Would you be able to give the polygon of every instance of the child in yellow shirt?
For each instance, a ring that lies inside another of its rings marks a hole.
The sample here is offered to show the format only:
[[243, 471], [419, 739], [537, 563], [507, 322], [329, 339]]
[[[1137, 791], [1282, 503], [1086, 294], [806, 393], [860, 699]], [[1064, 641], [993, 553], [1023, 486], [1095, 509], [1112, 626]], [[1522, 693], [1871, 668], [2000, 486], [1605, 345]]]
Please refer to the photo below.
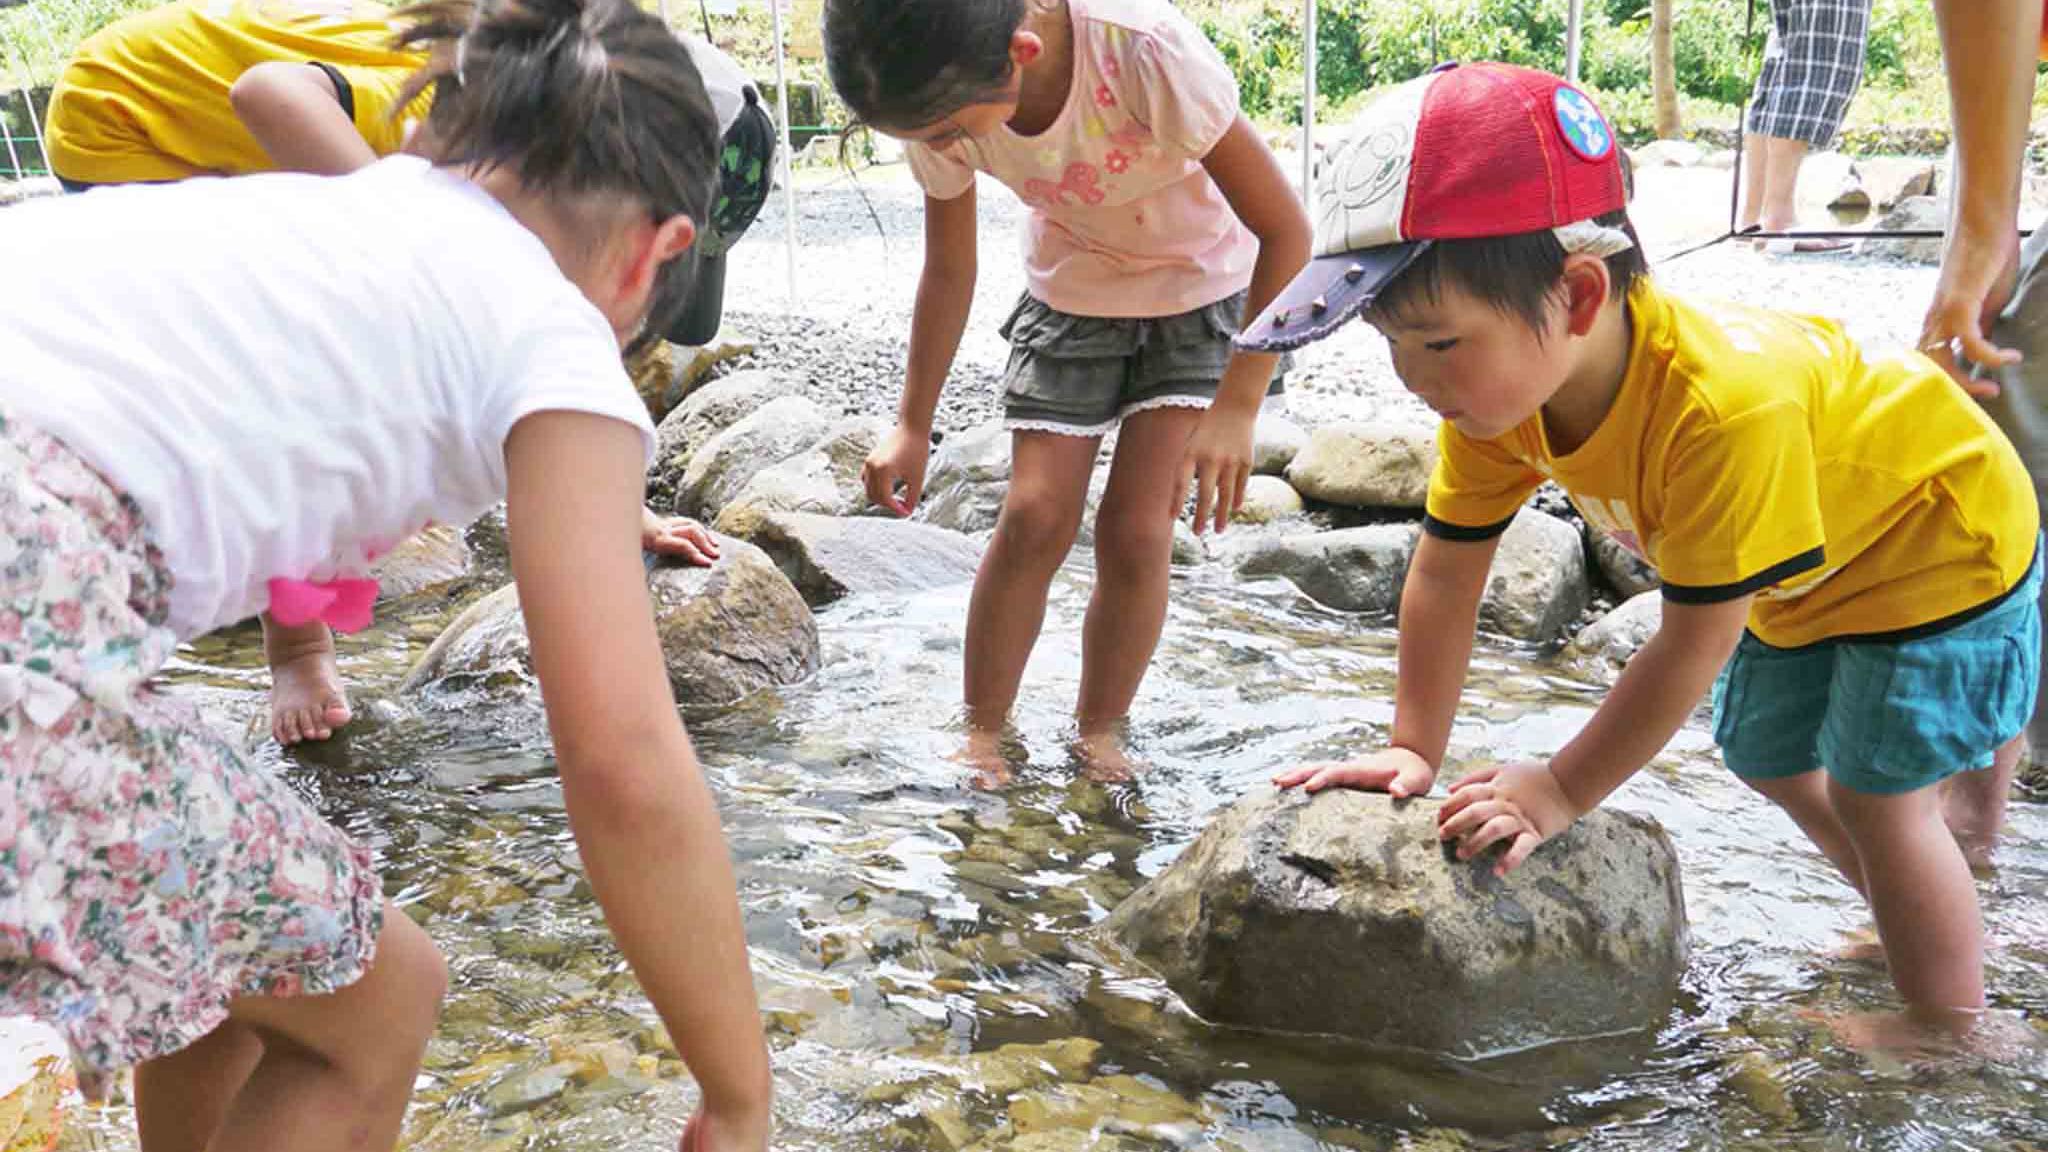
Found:
[[1582, 731], [1548, 760], [1481, 769], [1460, 780], [1440, 813], [1440, 835], [1466, 860], [1498, 844], [1503, 874], [1604, 799], [1664, 746], [1712, 686], [1717, 740], [1732, 771], [1790, 814], [1870, 904], [1906, 1015], [1854, 1022], [1844, 1031], [1880, 1044], [1904, 1043], [1926, 1023], [1964, 1030], [1984, 1008], [1981, 922], [1965, 849], [1988, 855], [2039, 680], [2039, 514], [2018, 455], [1986, 416], [1923, 355], [1869, 361], [1834, 323], [1753, 308], [1679, 300], [1651, 282], [1626, 211], [1619, 151], [1606, 121], [1585, 94], [1551, 75], [1496, 63], [1439, 70], [1396, 88], [1369, 108], [1321, 177], [1318, 258], [1239, 339], [1255, 349], [1293, 348], [1362, 315], [1386, 336], [1402, 383], [1444, 417], [1424, 528], [1402, 595], [1396, 716], [1390, 746], [1360, 761], [1286, 771], [1275, 783], [1427, 793], [1445, 755], [1484, 584], [1500, 534], [1541, 481], [1556, 480], [1586, 517], [1657, 568], [1663, 582], [1663, 621]]
[[46, 131], [52, 170], [72, 190], [99, 184], [172, 181], [198, 175], [237, 175], [280, 169], [340, 174], [399, 150], [408, 123], [424, 116], [430, 96], [422, 95], [396, 117], [393, 109], [406, 80], [426, 62], [422, 53], [392, 47], [394, 31], [383, 8], [350, 0], [180, 0], [121, 19], [83, 41], [53, 90]]

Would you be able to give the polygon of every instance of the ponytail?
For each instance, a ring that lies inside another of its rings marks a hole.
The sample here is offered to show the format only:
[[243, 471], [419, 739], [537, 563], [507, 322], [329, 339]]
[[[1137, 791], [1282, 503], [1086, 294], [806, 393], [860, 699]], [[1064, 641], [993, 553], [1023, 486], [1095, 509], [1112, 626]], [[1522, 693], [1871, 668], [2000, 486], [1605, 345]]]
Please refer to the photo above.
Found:
[[397, 12], [399, 47], [429, 49], [429, 62], [409, 80], [395, 106], [403, 108], [431, 85], [434, 101], [415, 148], [437, 164], [478, 169], [508, 169], [534, 192], [570, 196], [601, 192], [635, 197], [659, 220], [682, 214], [705, 226], [716, 172], [718, 133], [713, 110], [689, 50], [657, 19], [627, 0], [426, 0]]

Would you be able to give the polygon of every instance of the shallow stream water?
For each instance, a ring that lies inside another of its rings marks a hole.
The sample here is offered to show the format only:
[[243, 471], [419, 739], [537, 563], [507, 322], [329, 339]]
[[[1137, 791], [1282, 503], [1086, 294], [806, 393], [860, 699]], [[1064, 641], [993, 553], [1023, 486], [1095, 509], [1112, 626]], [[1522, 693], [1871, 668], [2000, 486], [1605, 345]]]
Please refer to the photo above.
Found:
[[[1089, 781], [1064, 750], [1090, 575], [1083, 557], [1060, 576], [1018, 716], [1029, 759], [1006, 791], [978, 791], [946, 756], [954, 747], [966, 589], [843, 602], [819, 613], [824, 665], [814, 681], [716, 712], [686, 711], [733, 849], [779, 1090], [777, 1148], [864, 1152], [1574, 1148], [1935, 1149], [2048, 1147], [2048, 1060], [2037, 1043], [2000, 1058], [1911, 1067], [1847, 1052], [1809, 1015], [1891, 1005], [1882, 968], [1831, 956], [1867, 917], [1792, 825], [1726, 774], [1698, 720], [1610, 803], [1662, 821], [1681, 856], [1693, 952], [1680, 1003], [1657, 1034], [1475, 1063], [1262, 1038], [1193, 1021], [1157, 980], [1110, 963], [1087, 932], [1141, 880], [1165, 867], [1216, 812], [1287, 764], [1365, 750], [1390, 723], [1395, 641], [1390, 624], [1323, 611], [1282, 582], [1238, 584], [1221, 564], [1177, 572], [1168, 634], [1135, 711], [1134, 748], [1150, 767], [1130, 784]], [[378, 854], [388, 892], [428, 929], [450, 959], [452, 988], [402, 1145], [420, 1151], [650, 1152], [672, 1148], [695, 1091], [606, 933], [577, 863], [535, 695], [392, 702], [396, 683], [460, 602], [430, 597], [404, 602], [343, 652], [366, 721], [346, 744], [304, 756], [258, 751]], [[1998, 872], [1980, 882], [1991, 938], [1988, 979], [1995, 1007], [2017, 1019], [2048, 1022], [2048, 805], [2016, 803]], [[1489, 643], [1479, 653], [1452, 755], [1464, 764], [1540, 754], [1568, 737], [1599, 697], [1526, 650]], [[212, 639], [185, 653], [172, 677], [236, 732], [264, 705], [260, 649], [252, 631]], [[132, 1113], [119, 1104], [75, 1118], [63, 1147], [132, 1149]]]

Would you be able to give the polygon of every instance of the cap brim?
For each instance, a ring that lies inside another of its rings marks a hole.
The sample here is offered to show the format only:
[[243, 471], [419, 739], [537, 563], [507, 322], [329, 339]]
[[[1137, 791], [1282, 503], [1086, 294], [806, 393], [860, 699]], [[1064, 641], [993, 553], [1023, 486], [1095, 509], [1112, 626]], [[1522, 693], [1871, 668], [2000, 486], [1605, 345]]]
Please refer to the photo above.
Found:
[[712, 255], [699, 253], [696, 259], [695, 275], [685, 303], [665, 335], [670, 342], [690, 346], [699, 346], [709, 343], [716, 335], [722, 322], [722, 303], [726, 258], [725, 254]]
[[1275, 352], [1297, 348], [1330, 335], [1371, 304], [1379, 292], [1432, 244], [1425, 240], [1362, 249], [1313, 259], [1288, 285], [1234, 340], [1235, 347], [1246, 351]]

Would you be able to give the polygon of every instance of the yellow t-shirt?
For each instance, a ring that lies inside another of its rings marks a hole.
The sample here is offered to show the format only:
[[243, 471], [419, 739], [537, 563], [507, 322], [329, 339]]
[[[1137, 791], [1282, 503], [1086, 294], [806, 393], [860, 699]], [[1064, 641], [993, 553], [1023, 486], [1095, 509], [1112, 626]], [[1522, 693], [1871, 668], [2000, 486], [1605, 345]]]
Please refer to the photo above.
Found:
[[1481, 539], [1500, 532], [1543, 478], [1555, 479], [1586, 518], [1658, 568], [1669, 601], [1717, 602], [1756, 592], [1748, 627], [1766, 643], [1789, 648], [1843, 636], [1881, 636], [1935, 624], [1996, 600], [2022, 580], [2034, 556], [2039, 528], [2034, 492], [2017, 453], [1976, 404], [1933, 363], [1916, 353], [1870, 362], [1833, 322], [1720, 302], [1689, 302], [1664, 294], [1644, 279], [1627, 299], [1633, 328], [1627, 373], [1612, 408], [1589, 440], [1564, 456], [1550, 451], [1541, 413], [1499, 437], [1481, 442], [1443, 424], [1425, 527], [1450, 538]]
[[275, 167], [232, 109], [228, 90], [244, 71], [263, 62], [321, 63], [340, 73], [352, 91], [356, 128], [379, 156], [402, 146], [405, 119], [425, 116], [426, 95], [399, 118], [389, 115], [404, 82], [425, 62], [425, 54], [397, 51], [388, 46], [394, 31], [383, 8], [339, 0], [181, 0], [119, 20], [86, 40], [65, 68], [52, 95], [46, 131], [52, 169], [67, 179], [93, 184], [175, 180], [202, 174], [245, 174]]

